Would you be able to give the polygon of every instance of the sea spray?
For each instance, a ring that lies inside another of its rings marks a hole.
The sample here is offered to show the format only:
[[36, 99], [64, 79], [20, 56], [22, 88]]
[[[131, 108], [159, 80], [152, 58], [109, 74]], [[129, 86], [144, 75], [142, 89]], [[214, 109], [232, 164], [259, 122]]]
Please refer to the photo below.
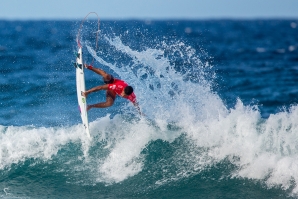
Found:
[[[112, 39], [105, 37], [108, 43], [132, 59], [131, 65], [110, 64], [101, 59], [88, 45], [88, 50], [99, 63], [109, 67], [121, 78], [134, 85], [137, 95], [143, 110], [160, 128], [158, 133], [163, 132], [165, 124], [173, 122], [182, 129], [176, 135], [176, 140], [183, 135], [189, 145], [183, 150], [177, 150], [173, 157], [177, 161], [171, 161], [175, 170], [167, 170], [163, 178], [155, 180], [159, 185], [200, 173], [206, 168], [227, 160], [237, 167], [230, 173], [231, 177], [254, 179], [266, 183], [268, 187], [279, 186], [286, 190], [290, 188], [296, 180], [296, 172], [293, 172], [295, 163], [297, 139], [289, 138], [297, 132], [296, 126], [293, 118], [297, 118], [295, 106], [291, 109], [290, 113], [283, 112], [270, 116], [267, 120], [262, 118], [257, 105], [244, 106], [239, 98], [234, 108], [227, 109], [218, 95], [212, 91], [211, 80], [206, 79], [202, 62], [196, 62], [199, 72], [194, 74], [196, 81], [191, 80], [189, 73], [177, 70], [161, 49], [148, 49], [144, 51], [136, 51], [124, 45], [118, 37]], [[126, 173], [127, 176], [117, 177], [108, 174], [117, 181], [125, 179], [129, 176], [135, 175], [142, 170], [142, 157], [136, 152], [129, 159], [138, 165], [127, 169], [131, 171]], [[138, 148], [140, 153], [151, 140], [149, 135]], [[282, 120], [279, 115], [284, 115], [291, 122], [285, 127], [281, 124]], [[142, 134], [151, 134], [146, 129], [142, 127]], [[267, 148], [276, 142], [276, 147], [272, 149]], [[289, 131], [293, 133], [284, 135], [279, 135]], [[291, 172], [280, 172], [287, 168]], [[109, 158], [106, 164], [112, 165]], [[112, 156], [119, 155], [120, 151]], [[180, 42], [177, 46], [183, 46]]]
[[[210, 68], [205, 68], [203, 64], [197, 57], [193, 55], [193, 49], [186, 48], [184, 44], [179, 43], [172, 46], [167, 47], [168, 49], [176, 51], [178, 47], [188, 49], [190, 55], [186, 56], [186, 63], [193, 63], [192, 67], [187, 70], [183, 70], [183, 65], [180, 73], [175, 69], [175, 65], [171, 64], [169, 59], [164, 54], [165, 50], [157, 49], [148, 49], [145, 51], [138, 52], [124, 45], [118, 37], [111, 39], [104, 37], [108, 42], [118, 50], [127, 55], [132, 59], [131, 65], [117, 65], [107, 63], [94, 52], [91, 47], [87, 45], [87, 49], [96, 59], [100, 63], [110, 68], [122, 79], [133, 85], [140, 104], [144, 111], [147, 115], [156, 119], [159, 117], [166, 121], [178, 121], [182, 118], [184, 113], [189, 111], [194, 112], [193, 119], [203, 119], [207, 117], [213, 117], [213, 112], [225, 114], [225, 108], [220, 98], [212, 92], [210, 82], [205, 79], [210, 78], [204, 70], [208, 71]], [[181, 51], [181, 57], [176, 58], [183, 60], [185, 52]], [[166, 48], [164, 43], [162, 48]], [[211, 100], [213, 103], [209, 103]]]

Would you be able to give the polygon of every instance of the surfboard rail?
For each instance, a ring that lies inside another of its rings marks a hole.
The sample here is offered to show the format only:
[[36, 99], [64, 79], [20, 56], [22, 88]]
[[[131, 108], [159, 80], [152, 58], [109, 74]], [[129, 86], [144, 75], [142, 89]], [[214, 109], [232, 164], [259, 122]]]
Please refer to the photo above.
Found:
[[80, 46], [79, 45], [78, 49], [75, 66], [76, 68], [76, 82], [77, 96], [79, 108], [83, 125], [88, 138], [91, 138], [89, 128], [88, 118], [87, 107], [87, 102], [86, 97], [82, 95], [83, 94], [81, 93], [86, 91], [85, 83], [84, 70], [82, 55], [82, 47]]

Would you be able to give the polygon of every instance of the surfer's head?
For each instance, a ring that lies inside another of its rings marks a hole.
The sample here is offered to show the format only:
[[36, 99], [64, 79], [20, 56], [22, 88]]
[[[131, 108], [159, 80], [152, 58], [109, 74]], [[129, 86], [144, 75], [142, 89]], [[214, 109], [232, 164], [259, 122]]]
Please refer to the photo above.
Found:
[[126, 86], [124, 90], [124, 94], [128, 96], [132, 94], [133, 92], [133, 88], [130, 86]]

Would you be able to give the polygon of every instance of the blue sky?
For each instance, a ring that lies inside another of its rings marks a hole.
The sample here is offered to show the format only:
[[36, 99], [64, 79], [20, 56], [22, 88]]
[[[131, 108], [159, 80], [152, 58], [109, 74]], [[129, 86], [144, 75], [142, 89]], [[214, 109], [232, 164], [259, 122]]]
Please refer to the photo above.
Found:
[[8, 0], [0, 0], [0, 4], [1, 10], [0, 15], [0, 19], [16, 20], [41, 19], [81, 19], [90, 12], [97, 12], [101, 19], [192, 19], [249, 18], [294, 18], [298, 19], [298, 0], [83, 0]]

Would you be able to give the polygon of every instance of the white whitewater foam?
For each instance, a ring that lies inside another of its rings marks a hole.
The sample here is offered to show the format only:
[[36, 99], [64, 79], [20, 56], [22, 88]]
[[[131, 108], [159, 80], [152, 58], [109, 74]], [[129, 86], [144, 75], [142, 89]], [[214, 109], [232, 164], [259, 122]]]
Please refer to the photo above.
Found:
[[[209, 80], [204, 79], [204, 70], [200, 61], [196, 61], [197, 65], [192, 66], [203, 72], [194, 74], [198, 76], [198, 82], [185, 81], [187, 74], [178, 74], [170, 64], [162, 49], [149, 49], [139, 52], [132, 49], [122, 43], [118, 36], [113, 39], [106, 38], [107, 42], [123, 53], [130, 56], [134, 64], [122, 67], [106, 63], [90, 48], [87, 49], [100, 63], [106, 65], [112, 69], [122, 78], [135, 85], [137, 95], [144, 112], [160, 126], [160, 131], [165, 130], [161, 127], [172, 121], [181, 127], [192, 145], [185, 152], [179, 151], [173, 159], [177, 159], [177, 169], [172, 175], [168, 175], [156, 183], [166, 182], [188, 176], [199, 172], [207, 166], [213, 165], [227, 159], [238, 168], [230, 174], [233, 177], [259, 180], [266, 183], [268, 187], [279, 186], [288, 190], [298, 179], [298, 141], [297, 137], [298, 129], [298, 109], [295, 105], [288, 111], [283, 111], [277, 114], [272, 115], [267, 119], [261, 118], [260, 112], [256, 106], [245, 106], [239, 98], [234, 108], [228, 110], [217, 94], [212, 92]], [[135, 159], [137, 163], [127, 169], [124, 175], [120, 175], [121, 166], [116, 168], [117, 175], [111, 170], [107, 174], [117, 182], [141, 171], [142, 163], [137, 160], [141, 156], [137, 154], [152, 139], [147, 133], [153, 135], [147, 127], [142, 129], [143, 138], [136, 150], [132, 149], [132, 152], [123, 153], [125, 157], [120, 157], [121, 148], [125, 142], [128, 146], [130, 141], [138, 138], [124, 139], [114, 151], [118, 155], [113, 154], [107, 161], [102, 169], [106, 171], [113, 166], [112, 156], [119, 157], [119, 165], [123, 165]], [[190, 59], [200, 60], [192, 55], [194, 50], [188, 52]], [[298, 188], [295, 184], [294, 193], [298, 193]], [[180, 42], [177, 46], [184, 46]], [[148, 77], [141, 80], [144, 75]], [[183, 161], [187, 162], [187, 164], [180, 163]], [[168, 49], [173, 48], [168, 45]]]
[[37, 128], [33, 126], [23, 126], [19, 127], [15, 126], [0, 126], [0, 169], [9, 168], [13, 164], [18, 164], [23, 162], [27, 159], [31, 158], [36, 159], [48, 160], [52, 158], [52, 156], [57, 155], [58, 152], [62, 147], [70, 142], [86, 142], [86, 136], [81, 133], [82, 125], [77, 125], [72, 127], [66, 128], [61, 127], [53, 128], [47, 128], [43, 127]]

